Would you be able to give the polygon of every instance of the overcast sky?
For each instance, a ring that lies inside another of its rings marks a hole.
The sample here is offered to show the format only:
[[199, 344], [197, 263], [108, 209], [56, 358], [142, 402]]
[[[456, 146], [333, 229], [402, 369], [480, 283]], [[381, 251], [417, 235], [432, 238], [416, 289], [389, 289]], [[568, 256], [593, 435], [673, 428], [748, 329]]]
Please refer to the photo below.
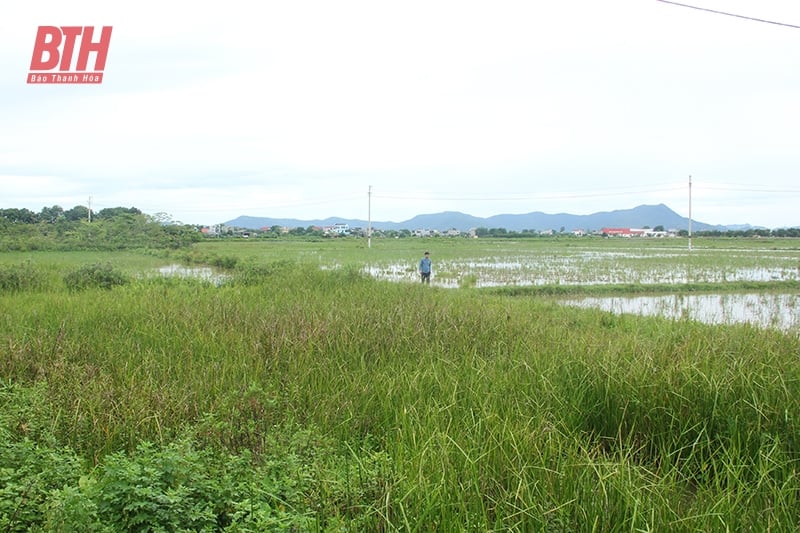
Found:
[[[47, 1], [4, 3], [0, 10], [0, 204], [1, 208], [89, 205], [94, 209], [131, 205], [149, 214], [166, 213], [182, 223], [213, 224], [243, 215], [308, 219], [335, 217], [403, 221], [418, 214], [455, 210], [478, 216], [533, 212], [586, 214], [662, 202], [683, 216], [689, 216], [689, 175], [692, 179], [692, 218], [705, 223], [800, 227], [800, 30], [648, 0], [360, 1], [169, 2]], [[33, 85], [26, 82], [39, 25], [114, 26], [103, 81], [101, 85]], [[800, 3], [796, 0], [684, 0], [691, 5], [800, 26]]]

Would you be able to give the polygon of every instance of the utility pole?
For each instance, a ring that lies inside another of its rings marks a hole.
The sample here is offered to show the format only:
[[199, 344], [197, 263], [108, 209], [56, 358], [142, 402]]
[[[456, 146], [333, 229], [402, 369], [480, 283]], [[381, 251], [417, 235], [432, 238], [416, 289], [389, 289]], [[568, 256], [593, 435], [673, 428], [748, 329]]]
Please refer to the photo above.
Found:
[[691, 175], [689, 175], [689, 215], [688, 238], [688, 250], [691, 251], [692, 249], [692, 184]]
[[372, 186], [370, 185], [368, 189], [368, 227], [367, 231], [368, 243], [368, 248], [371, 248], [371, 202]]

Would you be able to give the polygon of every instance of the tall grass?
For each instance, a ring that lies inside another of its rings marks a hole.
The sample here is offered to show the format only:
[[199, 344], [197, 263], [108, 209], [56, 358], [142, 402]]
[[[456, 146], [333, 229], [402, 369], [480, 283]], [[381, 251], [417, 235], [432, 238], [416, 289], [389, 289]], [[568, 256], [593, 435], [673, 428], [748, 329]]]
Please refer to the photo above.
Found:
[[0, 294], [1, 375], [4, 385], [37, 391], [35, 404], [5, 414], [8, 438], [44, 441], [48, 435], [94, 466], [118, 452], [135, 453], [144, 441], [165, 447], [187, 436], [201, 447], [268, 459], [278, 446], [289, 446], [295, 428], [311, 428], [322, 437], [304, 444], [301, 456], [325, 474], [303, 499], [320, 529], [355, 528], [380, 531], [691, 531], [792, 530], [800, 526], [798, 465], [800, 394], [799, 339], [745, 326], [722, 327], [565, 308], [532, 298], [380, 282], [364, 277], [357, 267], [321, 272], [315, 266], [285, 261], [258, 266], [242, 258], [231, 281], [220, 288], [187, 280], [144, 279], [108, 290], [13, 292]]

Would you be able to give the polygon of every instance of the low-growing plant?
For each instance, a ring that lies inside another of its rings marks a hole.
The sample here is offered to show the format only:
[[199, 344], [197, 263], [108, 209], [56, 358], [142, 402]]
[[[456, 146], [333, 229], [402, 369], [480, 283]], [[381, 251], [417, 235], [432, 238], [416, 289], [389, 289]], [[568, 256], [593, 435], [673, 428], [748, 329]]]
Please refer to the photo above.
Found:
[[[295, 531], [326, 530], [336, 524], [353, 526], [361, 530], [373, 530], [380, 518], [362, 502], [385, 499], [389, 478], [388, 457], [382, 453], [342, 448], [313, 430], [293, 429], [289, 424], [276, 430], [269, 453], [256, 458], [246, 450], [235, 454], [209, 447], [199, 448], [190, 440], [180, 440], [162, 447], [144, 441], [130, 454], [118, 452], [109, 455], [92, 471], [78, 478], [74, 460], [52, 454], [55, 464], [42, 464], [53, 472], [64, 470], [73, 475], [57, 477], [54, 473], [47, 474], [54, 479], [46, 493], [37, 487], [38, 493], [21, 512], [17, 508], [11, 531], [27, 531], [32, 525], [47, 531]], [[20, 490], [20, 482], [8, 485], [9, 489]], [[0, 525], [12, 523], [2, 521], [6, 514], [0, 514]], [[35, 474], [37, 468], [30, 468], [29, 476]], [[30, 461], [36, 455], [26, 454]]]
[[64, 282], [67, 288], [74, 291], [95, 288], [111, 289], [112, 287], [124, 285], [130, 282], [129, 277], [109, 263], [96, 263], [83, 266], [71, 272], [64, 276]]
[[76, 484], [81, 474], [81, 463], [74, 451], [68, 448], [54, 448], [25, 440], [13, 442], [7, 441], [0, 443], [0, 530], [7, 532], [26, 532], [43, 523], [43, 512], [50, 500], [52, 491]]

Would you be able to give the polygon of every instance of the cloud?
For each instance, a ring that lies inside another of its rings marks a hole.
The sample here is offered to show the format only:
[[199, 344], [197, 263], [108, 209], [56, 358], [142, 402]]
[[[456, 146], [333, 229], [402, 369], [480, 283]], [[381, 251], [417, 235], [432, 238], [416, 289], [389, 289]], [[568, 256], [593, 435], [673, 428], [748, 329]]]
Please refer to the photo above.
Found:
[[[218, 5], [146, 2], [132, 5], [88, 1], [27, 4], [0, 22], [0, 117], [0, 195], [9, 206], [53, 205], [93, 196], [98, 205], [118, 202], [166, 212], [190, 222], [214, 222], [247, 213], [311, 218], [364, 216], [368, 185], [385, 194], [376, 208], [396, 219], [410, 218], [420, 210], [458, 209], [479, 215], [540, 210], [581, 213], [662, 202], [679, 211], [686, 198], [679, 190], [690, 174], [710, 184], [766, 185], [797, 201], [793, 186], [800, 164], [798, 129], [800, 74], [793, 68], [798, 31], [652, 2], [628, 0], [614, 3], [448, 2], [263, 2], [258, 9], [240, 0]], [[99, 86], [30, 86], [23, 83], [37, 26], [41, 24], [114, 24], [104, 83]], [[731, 190], [712, 216], [743, 215], [758, 224], [797, 224], [794, 209], [773, 209]], [[791, 21], [800, 21], [800, 6], [775, 0], [754, 4], [732, 0], [724, 9]]]

